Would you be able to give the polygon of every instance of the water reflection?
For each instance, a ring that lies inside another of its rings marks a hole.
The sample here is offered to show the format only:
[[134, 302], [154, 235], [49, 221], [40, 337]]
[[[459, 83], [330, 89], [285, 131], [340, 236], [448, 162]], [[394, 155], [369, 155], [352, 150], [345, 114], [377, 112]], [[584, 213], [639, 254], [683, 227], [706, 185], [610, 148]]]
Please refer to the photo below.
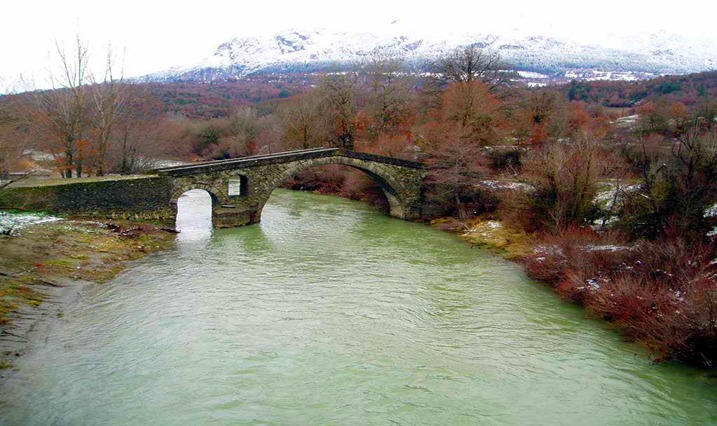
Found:
[[205, 243], [211, 238], [213, 230], [212, 223], [212, 202], [210, 194], [206, 191], [199, 189], [195, 189], [185, 193], [178, 199], [177, 208], [176, 229], [180, 231], [177, 240], [181, 243]]

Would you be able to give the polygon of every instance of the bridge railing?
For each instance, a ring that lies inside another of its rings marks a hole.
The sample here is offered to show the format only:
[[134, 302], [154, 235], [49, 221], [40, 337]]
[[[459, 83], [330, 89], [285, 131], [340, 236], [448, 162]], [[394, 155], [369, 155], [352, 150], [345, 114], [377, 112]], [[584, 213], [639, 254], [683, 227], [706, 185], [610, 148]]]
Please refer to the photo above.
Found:
[[159, 168], [146, 171], [146, 174], [157, 174], [161, 172], [170, 172], [174, 170], [183, 170], [198, 167], [225, 164], [229, 164], [245, 162], [256, 160], [279, 158], [303, 153], [330, 152], [338, 151], [340, 148], [331, 148], [322, 147], [318, 148], [314, 148], [301, 150], [287, 151], [276, 153], [255, 155], [229, 159], [221, 160], [215, 160], [199, 162], [183, 165]]

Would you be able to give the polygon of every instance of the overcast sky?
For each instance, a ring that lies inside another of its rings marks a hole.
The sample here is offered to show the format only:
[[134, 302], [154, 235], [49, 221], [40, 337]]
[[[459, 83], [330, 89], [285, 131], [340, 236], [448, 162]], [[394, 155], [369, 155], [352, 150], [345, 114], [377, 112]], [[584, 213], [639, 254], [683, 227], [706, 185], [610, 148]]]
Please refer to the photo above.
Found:
[[60, 0], [46, 1], [25, 0], [4, 2], [0, 29], [0, 78], [14, 78], [21, 73], [41, 80], [55, 40], [70, 42], [78, 34], [89, 43], [96, 61], [110, 42], [116, 51], [125, 51], [125, 76], [133, 76], [191, 63], [212, 54], [218, 44], [235, 36], [276, 32], [283, 29], [321, 27], [354, 30], [379, 31], [390, 22], [398, 20], [417, 31], [437, 33], [459, 29], [468, 32], [499, 32], [517, 29], [523, 32], [571, 37], [579, 41], [596, 41], [608, 33], [621, 34], [662, 30], [679, 34], [717, 40], [715, 17], [717, 3], [713, 0], [683, 0], [668, 3], [662, 0], [538, 1], [513, 0], [503, 1], [419, 1], [359, 0], [355, 1], [291, 0], [216, 1], [212, 0], [183, 1], [127, 0], [112, 2], [76, 0]]

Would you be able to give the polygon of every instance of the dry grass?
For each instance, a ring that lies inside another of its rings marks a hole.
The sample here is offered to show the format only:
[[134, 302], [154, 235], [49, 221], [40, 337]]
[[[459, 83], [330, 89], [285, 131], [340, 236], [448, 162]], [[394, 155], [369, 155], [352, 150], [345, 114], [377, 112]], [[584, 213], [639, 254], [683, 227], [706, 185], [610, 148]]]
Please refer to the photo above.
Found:
[[483, 247], [499, 253], [510, 259], [515, 259], [521, 257], [531, 249], [531, 239], [529, 235], [521, 231], [505, 226], [502, 222], [495, 220], [489, 220], [481, 218], [475, 218], [466, 222], [468, 229], [461, 235], [464, 239], [473, 245]]
[[130, 223], [114, 223], [110, 226], [97, 222], [56, 222], [34, 226], [24, 230], [17, 236], [0, 236], [0, 324], [7, 324], [15, 312], [23, 306], [37, 306], [44, 300], [43, 287], [67, 279], [79, 280], [103, 283], [108, 281], [123, 269], [128, 261], [140, 258], [147, 254], [168, 247], [174, 236], [151, 225]]

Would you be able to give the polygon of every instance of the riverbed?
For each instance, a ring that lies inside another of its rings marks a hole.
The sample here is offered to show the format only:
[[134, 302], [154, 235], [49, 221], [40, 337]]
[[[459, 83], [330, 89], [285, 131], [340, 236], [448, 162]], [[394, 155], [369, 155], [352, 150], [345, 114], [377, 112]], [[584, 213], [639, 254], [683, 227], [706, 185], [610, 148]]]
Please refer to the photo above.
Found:
[[601, 322], [585, 318], [581, 309], [560, 301], [546, 286], [529, 280], [517, 265], [466, 244], [457, 237], [419, 224], [389, 218], [365, 205], [335, 197], [277, 190], [265, 208], [260, 225], [215, 231], [195, 215], [182, 217], [176, 248], [144, 258], [107, 284], [87, 286], [76, 302], [65, 308], [63, 317], [51, 324], [46, 337], [16, 364], [19, 370], [8, 377], [0, 392], [0, 424], [18, 425], [253, 424], [441, 424], [660, 425], [717, 423], [717, 381], [706, 373], [677, 364], [652, 364], [651, 355], [638, 346], [623, 342], [617, 333]]

